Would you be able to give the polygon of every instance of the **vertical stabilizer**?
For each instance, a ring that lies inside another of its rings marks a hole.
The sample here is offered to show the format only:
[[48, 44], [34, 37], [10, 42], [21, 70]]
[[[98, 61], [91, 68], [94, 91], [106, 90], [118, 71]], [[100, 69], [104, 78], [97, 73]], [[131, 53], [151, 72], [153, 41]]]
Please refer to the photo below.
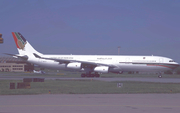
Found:
[[35, 53], [41, 56], [42, 54], [36, 51], [28, 42], [19, 32], [12, 32], [13, 37], [17, 47], [19, 54], [20, 55], [25, 55], [30, 56], [34, 54], [32, 53]]

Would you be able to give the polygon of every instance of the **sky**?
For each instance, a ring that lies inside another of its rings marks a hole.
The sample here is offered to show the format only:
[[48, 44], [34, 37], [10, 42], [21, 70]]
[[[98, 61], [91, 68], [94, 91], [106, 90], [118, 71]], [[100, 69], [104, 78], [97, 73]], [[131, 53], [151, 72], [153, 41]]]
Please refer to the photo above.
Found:
[[4, 43], [0, 45], [0, 56], [4, 56], [4, 53], [18, 54], [18, 52], [13, 38], [11, 32], [20, 32], [36, 50], [44, 54], [59, 54], [92, 55], [118, 55], [118, 46], [120, 46], [120, 55], [149, 55], [169, 57], [180, 63], [180, 50], [179, 52], [180, 44], [180, 0], [106, 0], [0, 0], [0, 31], [3, 35]]

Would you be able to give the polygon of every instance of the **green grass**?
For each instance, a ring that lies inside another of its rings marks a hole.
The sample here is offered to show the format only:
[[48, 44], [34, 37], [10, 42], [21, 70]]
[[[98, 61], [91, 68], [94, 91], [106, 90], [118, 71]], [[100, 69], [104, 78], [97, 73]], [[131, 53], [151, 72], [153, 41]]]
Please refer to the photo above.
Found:
[[22, 95], [41, 94], [48, 94], [50, 89], [52, 95], [53, 94], [128, 94], [147, 93], [180, 93], [180, 84], [164, 83], [156, 83], [136, 82], [120, 82], [123, 83], [123, 87], [119, 88], [117, 87], [117, 83], [120, 83], [118, 82], [109, 82], [90, 80], [80, 80], [82, 81], [76, 80], [51, 80], [47, 80], [44, 82], [32, 82], [31, 85], [31, 89], [9, 89], [9, 86], [10, 82], [13, 82], [17, 84], [17, 82], [23, 82], [19, 80], [0, 80], [0, 95]]

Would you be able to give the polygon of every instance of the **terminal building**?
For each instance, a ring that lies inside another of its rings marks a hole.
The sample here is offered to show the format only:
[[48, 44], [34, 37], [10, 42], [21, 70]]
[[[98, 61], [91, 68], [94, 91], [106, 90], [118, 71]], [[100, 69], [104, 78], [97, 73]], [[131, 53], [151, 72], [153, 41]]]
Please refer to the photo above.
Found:
[[18, 58], [10, 57], [0, 57], [0, 71], [3, 72], [18, 72], [33, 71], [34, 69], [34, 65], [23, 60]]

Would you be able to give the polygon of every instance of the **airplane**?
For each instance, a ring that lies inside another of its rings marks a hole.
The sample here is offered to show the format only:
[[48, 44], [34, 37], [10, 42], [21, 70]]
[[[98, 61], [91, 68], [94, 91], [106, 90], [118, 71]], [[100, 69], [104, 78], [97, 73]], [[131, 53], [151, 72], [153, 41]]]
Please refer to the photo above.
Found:
[[72, 70], [81, 71], [85, 72], [81, 74], [81, 77], [100, 77], [100, 73], [114, 73], [121, 74], [124, 72], [130, 72], [128, 71], [135, 72], [158, 72], [160, 78], [162, 77], [161, 72], [167, 71], [168, 70], [172, 70], [176, 69], [179, 65], [178, 63], [171, 59], [166, 57], [156, 56], [138, 56], [118, 55], [46, 55], [39, 52], [35, 50], [25, 38], [18, 32], [12, 32], [13, 37], [19, 53], [19, 54], [14, 55], [10, 54], [7, 55], [11, 55], [17, 58], [20, 58], [26, 61], [40, 66], [45, 68], [54, 69], [61, 70], [59, 69], [66, 70]]

